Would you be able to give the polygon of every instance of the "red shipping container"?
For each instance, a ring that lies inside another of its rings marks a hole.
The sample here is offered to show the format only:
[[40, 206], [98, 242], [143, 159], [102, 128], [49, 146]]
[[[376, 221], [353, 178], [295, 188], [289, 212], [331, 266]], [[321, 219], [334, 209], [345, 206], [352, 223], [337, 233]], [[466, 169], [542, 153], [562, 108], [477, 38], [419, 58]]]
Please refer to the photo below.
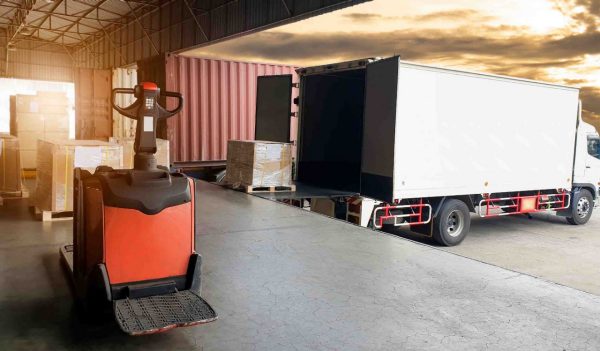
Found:
[[[168, 138], [171, 143], [171, 160], [176, 161], [191, 161], [222, 160], [226, 159], [227, 140], [254, 140], [257, 76], [292, 74], [294, 83], [298, 83], [298, 77], [293, 66], [230, 61], [189, 57], [177, 55], [168, 55], [166, 59], [166, 90], [183, 93], [185, 105], [179, 115], [168, 120]], [[296, 118], [292, 118], [291, 139], [295, 140], [297, 123]], [[292, 99], [298, 95], [298, 90], [293, 88]], [[292, 112], [298, 108], [292, 103]]]

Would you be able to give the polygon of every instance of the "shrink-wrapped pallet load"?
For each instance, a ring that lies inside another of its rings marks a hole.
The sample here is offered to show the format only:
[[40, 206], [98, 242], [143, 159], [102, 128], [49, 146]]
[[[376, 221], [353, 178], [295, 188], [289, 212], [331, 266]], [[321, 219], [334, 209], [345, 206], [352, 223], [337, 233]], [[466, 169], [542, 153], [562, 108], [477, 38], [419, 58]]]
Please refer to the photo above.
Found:
[[35, 200], [35, 205], [39, 211], [63, 212], [73, 210], [73, 170], [77, 167], [93, 172], [97, 166], [103, 165], [117, 169], [122, 168], [122, 162], [123, 153], [121, 145], [95, 140], [39, 140], [37, 158], [37, 184]]
[[18, 192], [22, 191], [22, 187], [21, 174], [19, 140], [15, 137], [8, 134], [0, 133], [0, 193], [7, 192]]
[[35, 95], [16, 95], [11, 97], [11, 133], [18, 137], [20, 143], [21, 165], [23, 169], [35, 169], [37, 160], [37, 143], [38, 139], [53, 139], [60, 140], [69, 138], [69, 117], [68, 113], [69, 101], [65, 93], [61, 92], [40, 92]]
[[[123, 147], [123, 169], [133, 169], [134, 163], [134, 146], [135, 138], [110, 138], [110, 142], [118, 144]], [[155, 156], [157, 161], [157, 165], [166, 167], [170, 167], [169, 145], [169, 141], [164, 139], [156, 139], [157, 149]]]
[[292, 170], [291, 159], [291, 144], [263, 141], [249, 141], [231, 140], [228, 142], [227, 157], [227, 166], [225, 182], [235, 187], [243, 186], [258, 187], [288, 187], [292, 186], [291, 177]]

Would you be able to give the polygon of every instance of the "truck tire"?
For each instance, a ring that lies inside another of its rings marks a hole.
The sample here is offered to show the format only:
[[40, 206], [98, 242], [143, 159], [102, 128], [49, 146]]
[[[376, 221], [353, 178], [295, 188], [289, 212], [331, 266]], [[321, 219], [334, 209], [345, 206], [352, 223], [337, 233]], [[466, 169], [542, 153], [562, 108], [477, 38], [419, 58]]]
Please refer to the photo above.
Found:
[[438, 214], [434, 219], [433, 226], [433, 237], [436, 242], [445, 246], [454, 246], [460, 244], [464, 239], [468, 233], [470, 228], [470, 213], [466, 204], [459, 200], [453, 198], [443, 202]]
[[572, 203], [571, 202], [570, 214], [567, 218], [568, 223], [575, 225], [582, 225], [588, 222], [592, 214], [594, 206], [594, 200], [592, 195], [589, 190], [585, 189], [581, 189], [579, 192], [574, 193]]

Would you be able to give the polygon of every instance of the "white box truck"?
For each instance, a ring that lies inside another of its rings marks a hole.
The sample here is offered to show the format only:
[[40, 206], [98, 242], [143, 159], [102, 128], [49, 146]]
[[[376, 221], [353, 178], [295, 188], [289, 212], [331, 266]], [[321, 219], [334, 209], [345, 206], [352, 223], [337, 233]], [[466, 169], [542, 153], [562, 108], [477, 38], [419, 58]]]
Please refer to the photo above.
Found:
[[355, 212], [363, 213], [360, 224], [381, 228], [386, 225], [410, 226], [411, 230], [431, 236], [442, 245], [458, 245], [469, 232], [471, 213], [484, 217], [504, 216], [553, 210], [573, 225], [585, 224], [591, 216], [599, 194], [600, 178], [599, 139], [596, 129], [582, 121], [579, 89], [535, 81], [435, 67], [402, 61], [398, 56], [387, 59], [370, 59], [299, 69], [300, 81], [297, 181], [314, 186], [357, 193], [363, 198], [361, 211], [356, 210], [356, 198], [352, 199]]
[[430, 224], [429, 232], [443, 245], [455, 245], [462, 241], [469, 230], [470, 212], [486, 217], [555, 210], [574, 224], [584, 224], [590, 219], [600, 183], [600, 160], [588, 152], [588, 140], [597, 139], [597, 133], [582, 121], [578, 89], [534, 81], [445, 69], [405, 62], [394, 57], [367, 65], [361, 173], [361, 195], [384, 201], [373, 213], [375, 226], [379, 227], [386, 223], [419, 225]]

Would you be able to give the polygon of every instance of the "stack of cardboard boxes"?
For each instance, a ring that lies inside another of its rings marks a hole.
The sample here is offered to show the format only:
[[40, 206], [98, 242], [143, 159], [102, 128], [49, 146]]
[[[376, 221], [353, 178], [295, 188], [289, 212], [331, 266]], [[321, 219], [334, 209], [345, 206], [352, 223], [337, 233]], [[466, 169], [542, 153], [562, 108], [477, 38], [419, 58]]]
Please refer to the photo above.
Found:
[[228, 143], [227, 156], [227, 166], [225, 182], [235, 187], [291, 187], [292, 183], [291, 144], [263, 141], [251, 141], [231, 140]]
[[[123, 147], [123, 169], [132, 169], [134, 166], [134, 146], [135, 138], [116, 138], [112, 137], [108, 140], [112, 143], [118, 144]], [[164, 139], [158, 139], [158, 137], [156, 141], [157, 147], [157, 151], [155, 155], [156, 159], [158, 165], [166, 167], [170, 167], [169, 146], [169, 141]]]
[[122, 161], [123, 153], [121, 145], [101, 141], [87, 140], [38, 140], [37, 177], [35, 205], [39, 211], [61, 212], [73, 210], [73, 170], [77, 167], [94, 172], [97, 166], [103, 165], [118, 169], [122, 167]]
[[35, 169], [37, 160], [37, 143], [39, 139], [67, 140], [69, 137], [69, 117], [68, 113], [69, 103], [66, 94], [61, 92], [38, 92], [37, 95], [16, 95], [11, 97], [11, 133], [19, 139], [21, 159], [21, 167], [25, 169]]
[[8, 134], [0, 133], [0, 195], [3, 193], [13, 193], [22, 191], [21, 170], [19, 154], [19, 140], [15, 137]]

